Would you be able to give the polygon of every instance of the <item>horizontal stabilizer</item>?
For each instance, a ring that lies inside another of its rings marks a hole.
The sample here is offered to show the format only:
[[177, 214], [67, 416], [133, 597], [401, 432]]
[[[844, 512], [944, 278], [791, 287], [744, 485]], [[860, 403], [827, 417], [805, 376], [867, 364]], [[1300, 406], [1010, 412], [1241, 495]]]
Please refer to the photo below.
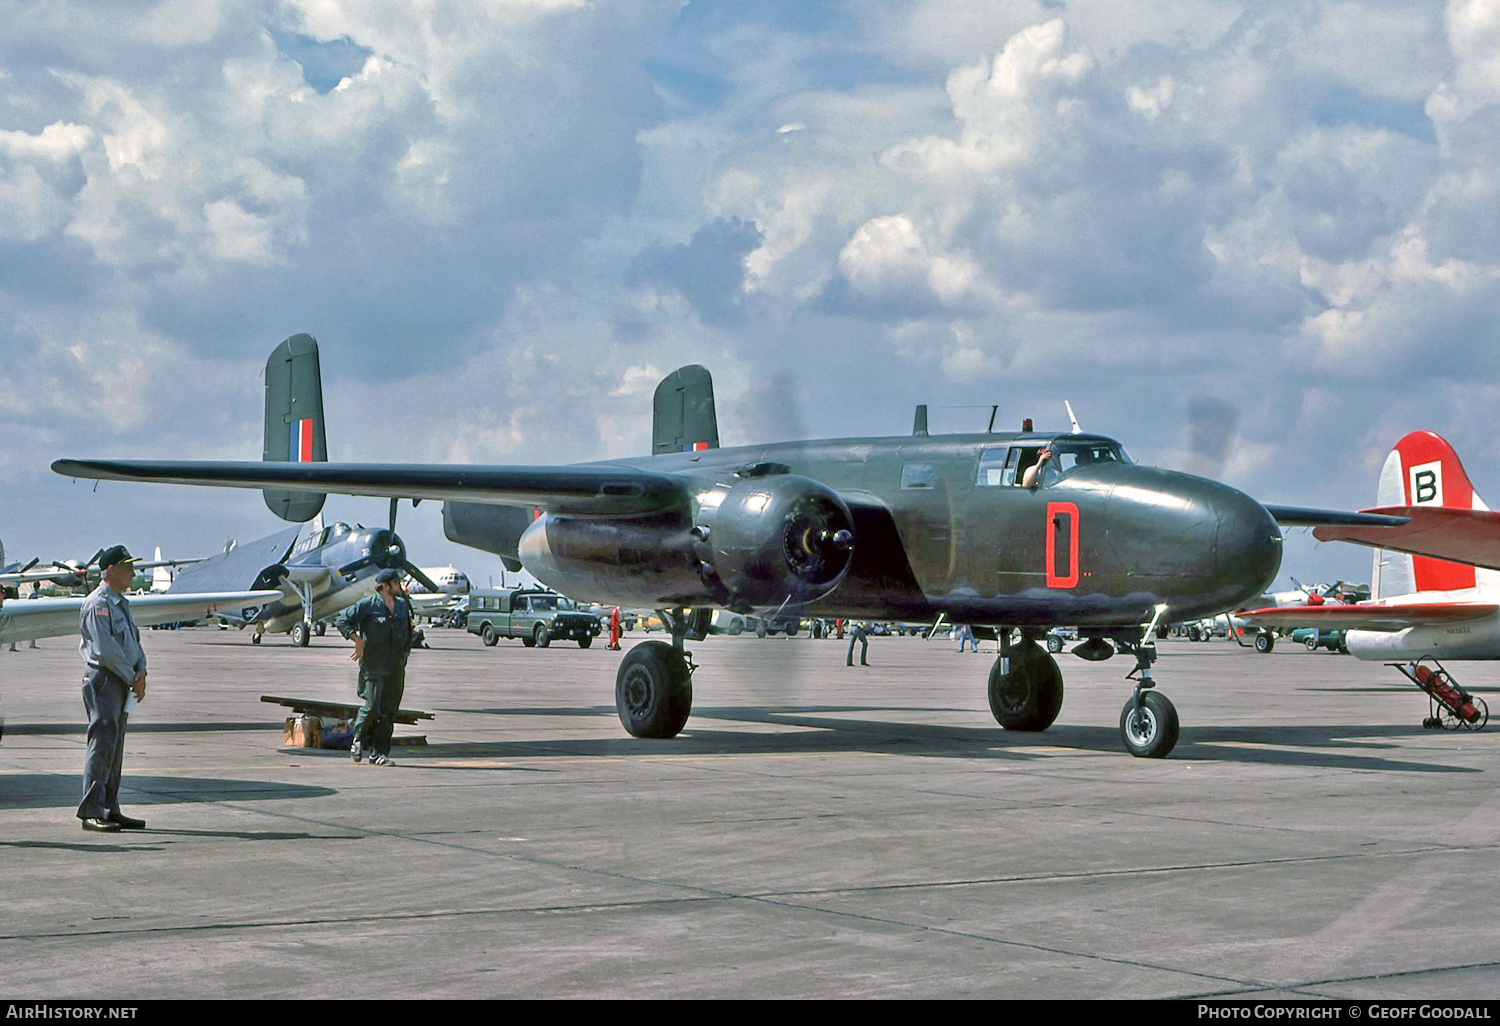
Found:
[[685, 477], [613, 465], [551, 466], [507, 466], [247, 463], [241, 462], [62, 460], [52, 463], [54, 472], [76, 478], [248, 488], [288, 488], [350, 495], [453, 500], [527, 506], [574, 516], [640, 516], [680, 509], [686, 503], [690, 481]]
[[1271, 505], [1265, 505], [1266, 509], [1281, 526], [1296, 527], [1333, 525], [1387, 528], [1399, 526], [1405, 523], [1406, 518], [1402, 515], [1392, 515], [1384, 511], [1350, 511]]
[[1324, 630], [1351, 630], [1396, 631], [1411, 627], [1462, 623], [1485, 618], [1496, 613], [1500, 606], [1493, 603], [1437, 603], [1367, 604], [1271, 607], [1234, 614], [1240, 619], [1256, 627], [1285, 628], [1314, 627]]
[[1318, 527], [1313, 532], [1315, 537], [1324, 541], [1345, 541], [1481, 567], [1500, 570], [1500, 513], [1482, 509], [1470, 509], [1436, 506], [1391, 506], [1374, 509], [1368, 513], [1401, 517], [1405, 523], [1387, 527], [1337, 526]]

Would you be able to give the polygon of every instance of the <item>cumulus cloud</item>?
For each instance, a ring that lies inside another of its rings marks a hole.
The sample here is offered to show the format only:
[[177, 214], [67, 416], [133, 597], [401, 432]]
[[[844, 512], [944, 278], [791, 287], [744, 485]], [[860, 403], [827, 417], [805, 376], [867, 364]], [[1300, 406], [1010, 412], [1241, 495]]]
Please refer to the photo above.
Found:
[[[1262, 4], [1196, 0], [1144, 9], [1095, 2], [994, 4], [986, 0], [749, 8], [658, 0], [466, 0], [437, 7], [394, 0], [120, 5], [60, 0], [8, 6], [0, 103], [0, 383], [21, 399], [0, 413], [11, 447], [0, 476], [28, 487], [56, 451], [98, 451], [67, 419], [69, 400], [98, 406], [114, 446], [197, 455], [258, 431], [254, 378], [269, 346], [298, 329], [319, 335], [332, 407], [351, 423], [393, 393], [407, 398], [394, 447], [413, 457], [545, 461], [631, 454], [649, 444], [649, 394], [659, 370], [699, 361], [716, 372], [727, 440], [907, 429], [911, 402], [1075, 404], [1091, 428], [1120, 434], [1138, 457], [1189, 461], [1284, 501], [1330, 502], [1370, 491], [1357, 451], [1388, 446], [1403, 409], [1490, 402], [1472, 381], [1495, 370], [1493, 312], [1500, 290], [1500, 21], [1489, 1], [1312, 0]], [[1194, 396], [1234, 396], [1236, 416], [1221, 450]], [[1290, 428], [1318, 435], [1327, 466], [1289, 443]], [[197, 449], [181, 423], [210, 425]]]

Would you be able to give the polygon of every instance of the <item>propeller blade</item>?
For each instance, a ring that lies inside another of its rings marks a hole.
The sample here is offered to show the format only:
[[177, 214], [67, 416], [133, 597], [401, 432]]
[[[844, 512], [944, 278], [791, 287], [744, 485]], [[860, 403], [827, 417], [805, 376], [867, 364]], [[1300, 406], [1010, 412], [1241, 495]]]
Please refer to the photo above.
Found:
[[424, 587], [434, 594], [439, 593], [441, 589], [419, 568], [403, 558], [395, 564], [403, 570]]

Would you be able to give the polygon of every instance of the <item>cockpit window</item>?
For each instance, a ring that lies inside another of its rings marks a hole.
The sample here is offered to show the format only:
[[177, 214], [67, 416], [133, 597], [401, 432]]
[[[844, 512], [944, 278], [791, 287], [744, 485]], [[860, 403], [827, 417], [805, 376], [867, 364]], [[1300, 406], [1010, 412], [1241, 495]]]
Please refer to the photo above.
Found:
[[[1132, 462], [1121, 446], [1113, 441], [1088, 441], [1059, 438], [1047, 443], [1016, 444], [1006, 448], [989, 448], [982, 451], [979, 458], [976, 485], [982, 487], [1019, 487], [1029, 483], [1035, 486], [1046, 486], [1080, 467], [1101, 463], [1128, 463]], [[1037, 464], [1044, 449], [1049, 453], [1048, 458], [1028, 483], [1028, 471]]]
[[1052, 458], [1049, 462], [1055, 466], [1056, 476], [1062, 476], [1079, 467], [1102, 463], [1127, 463], [1131, 462], [1121, 446], [1113, 442], [1080, 442], [1055, 440], [1048, 446], [1052, 451]]

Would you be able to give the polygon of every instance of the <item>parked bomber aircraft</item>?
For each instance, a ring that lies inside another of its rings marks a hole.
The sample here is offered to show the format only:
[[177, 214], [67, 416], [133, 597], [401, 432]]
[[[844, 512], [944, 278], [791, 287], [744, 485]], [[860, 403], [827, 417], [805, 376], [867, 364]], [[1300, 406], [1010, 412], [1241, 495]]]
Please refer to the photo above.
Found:
[[1376, 546], [1372, 592], [1368, 601], [1344, 605], [1325, 603], [1260, 608], [1240, 614], [1245, 621], [1263, 627], [1318, 627], [1325, 630], [1347, 630], [1345, 645], [1359, 659], [1382, 661], [1430, 658], [1487, 660], [1500, 658], [1500, 515], [1490, 511], [1478, 495], [1451, 444], [1434, 432], [1417, 430], [1397, 441], [1378, 477], [1376, 512], [1399, 515], [1408, 521], [1403, 526], [1380, 528], [1319, 527], [1313, 533], [1322, 540], [1345, 540]]
[[691, 365], [669, 374], [655, 392], [652, 456], [569, 466], [489, 466], [57, 460], [53, 470], [74, 477], [445, 500], [445, 529], [451, 539], [500, 554], [505, 563], [572, 597], [626, 608], [657, 607], [671, 628], [673, 642], [643, 641], [620, 660], [615, 698], [622, 723], [636, 737], [673, 737], [684, 727], [691, 705], [693, 663], [682, 642], [703, 636], [713, 606], [740, 612], [922, 621], [937, 619], [999, 627], [1000, 656], [990, 671], [988, 689], [992, 714], [1006, 729], [1040, 731], [1055, 721], [1063, 699], [1063, 674], [1038, 640], [1052, 625], [1076, 626], [1087, 640], [1074, 651], [1088, 659], [1113, 654], [1111, 640], [1135, 658], [1134, 691], [1119, 716], [1123, 743], [1135, 756], [1164, 757], [1177, 741], [1178, 719], [1173, 705], [1153, 688], [1154, 626], [1218, 613], [1263, 593], [1278, 571], [1282, 539], [1277, 524], [1398, 524], [1399, 518], [1266, 506], [1225, 484], [1133, 463], [1117, 440], [1095, 434], [1023, 431], [928, 436], [923, 408], [912, 436], [821, 440], [720, 449], [710, 374]]

